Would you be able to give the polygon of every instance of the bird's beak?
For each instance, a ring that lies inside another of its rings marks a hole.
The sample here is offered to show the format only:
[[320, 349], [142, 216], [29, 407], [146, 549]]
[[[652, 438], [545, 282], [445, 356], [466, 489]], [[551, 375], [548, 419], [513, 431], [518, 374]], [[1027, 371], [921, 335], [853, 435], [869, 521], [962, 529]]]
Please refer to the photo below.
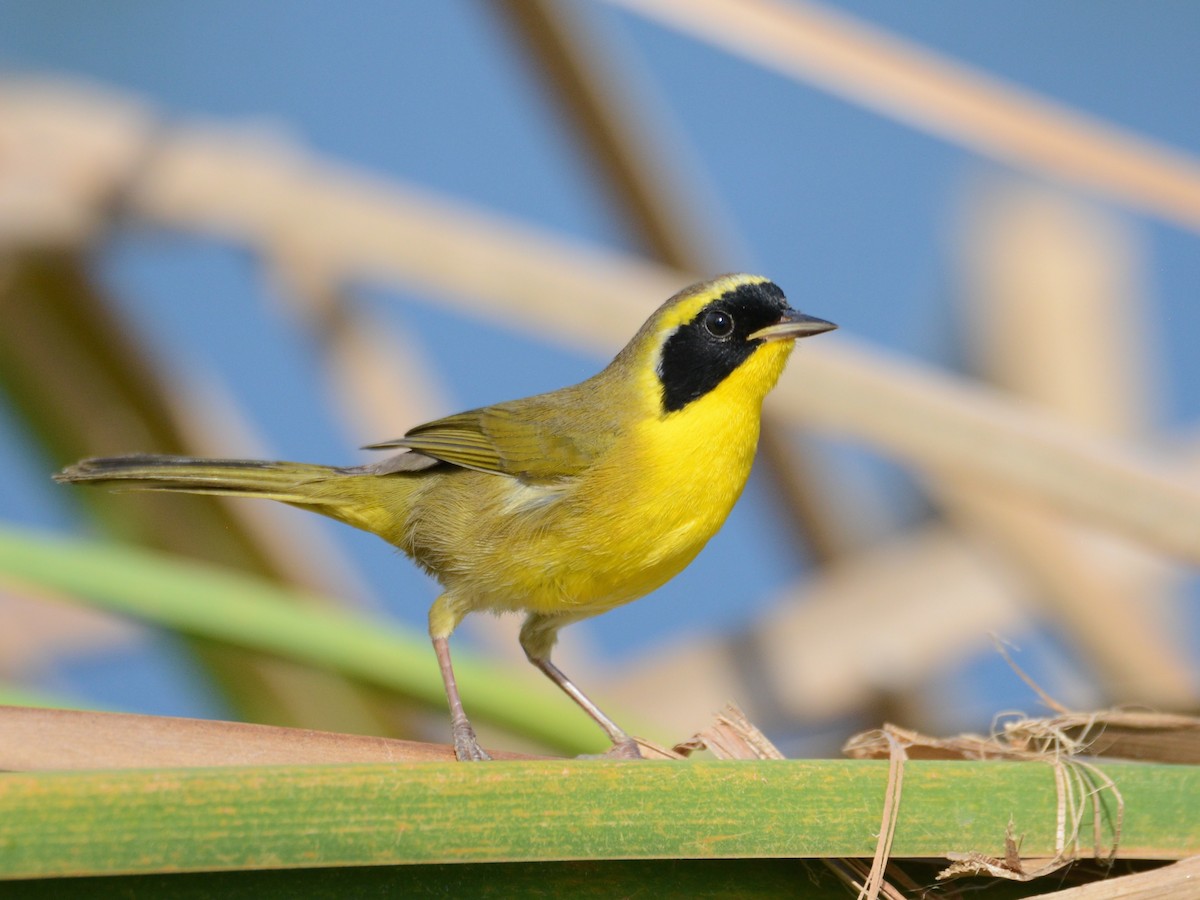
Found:
[[765, 341], [790, 340], [806, 337], [826, 332], [838, 328], [836, 324], [819, 318], [802, 314], [793, 310], [786, 311], [780, 321], [751, 333], [747, 340], [761, 339]]

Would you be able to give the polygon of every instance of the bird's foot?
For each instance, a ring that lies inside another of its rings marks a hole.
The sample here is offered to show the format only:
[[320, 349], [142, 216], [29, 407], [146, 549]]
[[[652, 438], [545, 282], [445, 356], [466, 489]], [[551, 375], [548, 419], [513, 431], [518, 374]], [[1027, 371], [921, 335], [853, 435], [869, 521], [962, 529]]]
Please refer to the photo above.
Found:
[[604, 755], [604, 758], [615, 759], [625, 759], [634, 760], [643, 758], [636, 741], [631, 738], [627, 738], [614, 744]]
[[456, 759], [461, 762], [485, 761], [493, 759], [479, 744], [473, 729], [467, 720], [453, 722], [453, 740]]
[[583, 755], [579, 756], [580, 759], [604, 759], [635, 760], [644, 759], [635, 740], [630, 737], [616, 742], [604, 754]]

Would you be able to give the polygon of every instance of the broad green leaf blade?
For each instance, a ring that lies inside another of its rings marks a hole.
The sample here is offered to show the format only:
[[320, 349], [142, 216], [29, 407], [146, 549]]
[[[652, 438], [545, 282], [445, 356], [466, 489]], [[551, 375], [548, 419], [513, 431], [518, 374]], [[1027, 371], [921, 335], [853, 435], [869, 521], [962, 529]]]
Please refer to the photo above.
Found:
[[[875, 761], [640, 762], [538, 761], [520, 762], [187, 769], [76, 773], [16, 773], [0, 777], [0, 874], [13, 877], [420, 863], [676, 858], [788, 857], [867, 857], [874, 853], [889, 764]], [[947, 853], [972, 851], [1003, 858], [1010, 824], [1025, 856], [1054, 856], [1058, 809], [1054, 769], [1038, 762], [910, 762], [905, 767], [902, 799], [893, 847], [893, 857], [944, 857]], [[1200, 852], [1200, 767], [1111, 763], [1103, 769], [1119, 785], [1125, 804], [1120, 857], [1170, 860]], [[1110, 843], [1116, 798], [1102, 791], [1101, 840]], [[1091, 855], [1092, 815], [1087, 806], [1081, 822], [1082, 856]]]
[[[84, 599], [94, 605], [195, 636], [269, 653], [332, 670], [444, 709], [445, 699], [435, 660], [427, 639], [389, 623], [319, 608], [319, 604], [298, 601], [298, 593], [262, 580], [216, 567], [127, 546], [40, 536], [0, 528], [0, 578], [25, 580]], [[455, 670], [470, 715], [540, 741], [567, 754], [604, 750], [603, 736], [594, 724], [532, 671], [524, 678], [475, 661], [456, 649]]]

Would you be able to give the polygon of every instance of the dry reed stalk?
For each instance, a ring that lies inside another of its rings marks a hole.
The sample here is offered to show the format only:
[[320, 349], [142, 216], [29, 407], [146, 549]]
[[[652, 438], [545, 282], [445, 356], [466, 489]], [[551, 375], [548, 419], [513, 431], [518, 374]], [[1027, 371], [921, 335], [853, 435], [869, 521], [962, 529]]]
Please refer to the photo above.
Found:
[[1172, 864], [1148, 871], [1106, 879], [1051, 892], [1033, 895], [1027, 900], [1194, 900], [1200, 880], [1200, 857], [1192, 857]]
[[[448, 745], [233, 722], [112, 713], [0, 706], [0, 771], [48, 771], [262, 765], [299, 765], [345, 763], [391, 763], [425, 761], [454, 762], [453, 748]], [[497, 758], [531, 758], [497, 751]]]
[[[967, 237], [963, 304], [971, 342], [992, 381], [1032, 400], [1091, 433], [1126, 440], [1148, 438], [1149, 411], [1156, 405], [1148, 371], [1152, 357], [1140, 336], [1144, 312], [1136, 289], [1131, 238], [1112, 221], [1031, 186], [991, 189], [973, 209]], [[952, 479], [938, 485], [952, 513], [984, 534], [1038, 588], [1037, 606], [1055, 618], [1105, 687], [1111, 702], [1138, 702], [1157, 707], [1185, 708], [1195, 704], [1198, 687], [1187, 660], [1171, 636], [1167, 618], [1179, 572], [1127, 542], [1077, 525], [1029, 500], [989, 489], [964, 489]]]
[[1164, 146], [952, 60], [847, 16], [796, 0], [610, 0], [631, 10], [807, 84], [812, 84], [880, 113], [1004, 162], [1103, 193], [1129, 205], [1193, 229], [1200, 228], [1200, 162], [1184, 152]]

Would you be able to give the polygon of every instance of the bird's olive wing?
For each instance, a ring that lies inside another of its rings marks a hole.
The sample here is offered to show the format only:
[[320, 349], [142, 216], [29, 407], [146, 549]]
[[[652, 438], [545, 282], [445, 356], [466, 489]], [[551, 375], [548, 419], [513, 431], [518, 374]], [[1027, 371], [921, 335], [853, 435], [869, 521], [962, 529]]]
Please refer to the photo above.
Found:
[[595, 427], [582, 427], [578, 416], [567, 407], [554, 404], [548, 407], [519, 401], [460, 413], [421, 425], [411, 430], [402, 438], [373, 445], [369, 449], [404, 448], [454, 465], [486, 472], [535, 479], [549, 479], [572, 476], [585, 469], [610, 442], [612, 434], [597, 433]]

